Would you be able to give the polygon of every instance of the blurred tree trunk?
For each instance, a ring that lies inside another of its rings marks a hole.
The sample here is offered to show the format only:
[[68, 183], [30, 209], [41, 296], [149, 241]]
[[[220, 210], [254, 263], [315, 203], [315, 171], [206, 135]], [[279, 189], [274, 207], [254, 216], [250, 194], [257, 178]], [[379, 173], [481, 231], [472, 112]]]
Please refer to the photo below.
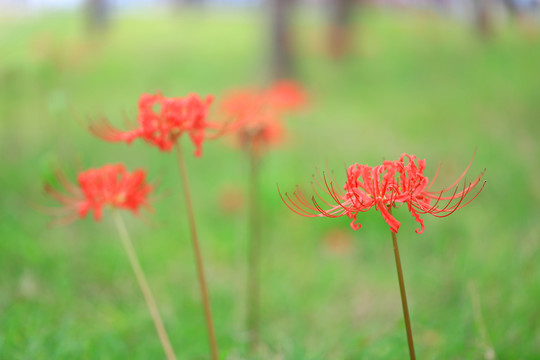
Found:
[[515, 17], [519, 14], [519, 10], [514, 0], [505, 0], [501, 1], [503, 2], [505, 8], [510, 16]]
[[104, 30], [108, 25], [109, 21], [110, 5], [107, 0], [86, 0], [85, 9], [88, 27], [91, 32], [100, 31]]
[[203, 6], [205, 2], [205, 0], [170, 0], [170, 5], [171, 3], [174, 10], [179, 10], [186, 7]]
[[330, 14], [331, 18], [328, 39], [328, 50], [331, 56], [335, 59], [341, 59], [351, 51], [352, 35], [353, 30], [352, 25], [353, 11], [355, 0], [331, 0], [330, 7], [331, 5]]
[[480, 36], [485, 39], [490, 38], [493, 34], [493, 20], [492, 20], [490, 4], [492, 4], [492, 0], [473, 0], [473, 4], [474, 18], [475, 26]]
[[270, 24], [270, 74], [272, 80], [288, 78], [292, 77], [293, 71], [293, 53], [290, 26], [290, 17], [293, 4], [296, 0], [269, 0]]

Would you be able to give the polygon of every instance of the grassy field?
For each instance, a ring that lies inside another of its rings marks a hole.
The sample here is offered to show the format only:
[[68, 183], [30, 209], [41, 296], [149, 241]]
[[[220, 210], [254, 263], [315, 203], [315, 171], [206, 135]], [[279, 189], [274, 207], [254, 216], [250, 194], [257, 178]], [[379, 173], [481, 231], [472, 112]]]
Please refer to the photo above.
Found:
[[[356, 162], [374, 165], [407, 152], [427, 159], [429, 175], [442, 163], [440, 186], [453, 183], [478, 149], [469, 178], [487, 168], [485, 190], [473, 203], [446, 219], [425, 217], [426, 231], [415, 235], [416, 224], [404, 206], [395, 212], [402, 223], [399, 238], [418, 359], [534, 359], [540, 357], [540, 209], [535, 203], [540, 200], [540, 34], [510, 26], [499, 29], [490, 41], [481, 41], [467, 25], [422, 14], [373, 12], [357, 18], [354, 54], [336, 64], [325, 54], [325, 24], [316, 16], [300, 16], [295, 25], [298, 76], [310, 94], [310, 109], [290, 117], [288, 142], [266, 154], [261, 171], [261, 199], [263, 215], [262, 346], [257, 355], [247, 356], [244, 327], [246, 235], [246, 208], [226, 209], [223, 194], [244, 192], [247, 172], [246, 157], [225, 140], [206, 142], [203, 157], [187, 159], [222, 359], [403, 359], [408, 356], [390, 234], [379, 212], [365, 213], [360, 219], [364, 228], [352, 232], [348, 219], [307, 219], [289, 212], [278, 197], [276, 184], [291, 191], [297, 183], [307, 187], [316, 166], [330, 166], [344, 182], [343, 166]], [[258, 14], [208, 11], [180, 14], [120, 15], [103, 37], [87, 36], [78, 16], [54, 15], [1, 22], [0, 31], [0, 359], [162, 359], [160, 344], [110, 217], [97, 224], [91, 218], [60, 227], [47, 226], [52, 219], [36, 210], [37, 205], [55, 205], [41, 191], [44, 181], [54, 182], [54, 168], [61, 165], [72, 178], [79, 163], [83, 168], [124, 161], [130, 169], [143, 166], [160, 185], [153, 212], [140, 217], [124, 216], [180, 359], [208, 359], [206, 335], [175, 154], [163, 154], [139, 141], [131, 145], [105, 143], [91, 136], [83, 126], [88, 116], [104, 113], [121, 127], [123, 110], [134, 117], [139, 94], [161, 90], [167, 97], [196, 92], [218, 96], [231, 87], [264, 83], [267, 45], [262, 21]]]

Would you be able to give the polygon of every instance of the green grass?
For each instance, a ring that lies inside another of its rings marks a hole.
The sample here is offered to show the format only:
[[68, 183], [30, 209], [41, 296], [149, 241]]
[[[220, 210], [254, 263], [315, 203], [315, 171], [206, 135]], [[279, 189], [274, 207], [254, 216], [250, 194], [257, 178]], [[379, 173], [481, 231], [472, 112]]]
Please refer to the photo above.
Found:
[[[289, 142], [266, 155], [262, 168], [261, 194], [264, 228], [262, 350], [253, 359], [402, 359], [408, 356], [389, 230], [378, 212], [361, 216], [362, 229], [353, 233], [346, 219], [306, 219], [289, 212], [278, 197], [275, 184], [287, 190], [298, 184], [308, 186], [314, 167], [328, 165], [337, 172], [353, 162], [375, 164], [407, 152], [428, 160], [428, 175], [442, 162], [440, 186], [453, 182], [478, 149], [470, 174], [471, 178], [487, 167], [485, 190], [474, 202], [450, 217], [441, 220], [425, 217], [426, 231], [416, 236], [416, 223], [403, 207], [395, 212], [402, 223], [399, 239], [418, 359], [485, 359], [486, 347], [492, 348], [499, 359], [535, 359], [540, 353], [540, 265], [539, 157], [540, 36], [502, 27], [491, 41], [483, 42], [466, 26], [426, 15], [369, 12], [357, 20], [354, 54], [336, 64], [324, 53], [324, 24], [314, 16], [300, 16], [295, 26], [298, 75], [312, 96], [309, 110], [289, 118]], [[135, 116], [138, 95], [159, 90], [169, 97], [194, 92], [219, 95], [231, 87], [264, 82], [266, 47], [261, 19], [255, 13], [207, 13], [120, 15], [103, 39], [87, 37], [77, 16], [55, 15], [4, 22], [0, 25], [0, 189], [0, 359], [154, 359], [164, 355], [110, 218], [97, 223], [88, 218], [63, 227], [47, 227], [50, 218], [35, 210], [36, 205], [52, 204], [41, 192], [43, 182], [52, 180], [54, 166], [61, 165], [72, 177], [79, 161], [84, 167], [124, 161], [129, 168], [144, 167], [161, 185], [154, 212], [141, 219], [126, 215], [127, 224], [180, 359], [208, 359], [206, 336], [178, 171], [173, 154], [163, 154], [145, 144], [106, 144], [90, 136], [79, 122], [89, 116], [104, 112], [120, 125], [122, 111]], [[223, 359], [245, 359], [244, 308], [246, 230], [244, 210], [224, 213], [218, 202], [226, 186], [244, 187], [247, 173], [245, 157], [224, 141], [208, 141], [202, 158], [188, 157], [187, 162], [210, 288], [218, 340]], [[332, 253], [324, 239], [335, 230], [354, 241], [345, 254]]]

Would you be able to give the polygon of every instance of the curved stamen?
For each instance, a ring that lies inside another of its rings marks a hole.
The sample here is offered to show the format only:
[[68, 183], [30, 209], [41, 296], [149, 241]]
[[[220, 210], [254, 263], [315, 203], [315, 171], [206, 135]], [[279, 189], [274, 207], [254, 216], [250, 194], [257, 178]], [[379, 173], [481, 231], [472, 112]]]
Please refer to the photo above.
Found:
[[[292, 201], [289, 196], [288, 193], [285, 193], [285, 196], [289, 201], [288, 203], [283, 196], [280, 190], [278, 185], [277, 184], [278, 192], [283, 202], [290, 210], [299, 215], [303, 216], [312, 217], [316, 217], [317, 215], [304, 211], [303, 209], [299, 207], [293, 202]], [[290, 203], [295, 206], [294, 207], [289, 204], [290, 201]]]

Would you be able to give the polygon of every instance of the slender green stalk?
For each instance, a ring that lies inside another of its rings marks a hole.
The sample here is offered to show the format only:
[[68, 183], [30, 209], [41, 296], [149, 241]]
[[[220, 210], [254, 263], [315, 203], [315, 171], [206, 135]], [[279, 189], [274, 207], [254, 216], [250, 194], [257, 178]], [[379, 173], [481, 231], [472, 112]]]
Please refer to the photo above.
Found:
[[484, 319], [482, 315], [480, 296], [476, 287], [473, 281], [469, 281], [468, 286], [471, 297], [472, 307], [475, 322], [478, 329], [480, 333], [480, 341], [481, 345], [484, 349], [486, 359], [496, 359], [497, 357], [493, 347], [489, 338]]
[[[410, 358], [412, 360], [416, 359], [414, 347], [413, 338], [411, 327], [406, 294], [401, 264], [396, 234], [393, 232], [391, 232], [393, 244], [395, 258], [398, 277], [400, 289], [401, 299], [407, 336]], [[389, 206], [388, 210], [391, 215], [391, 209]]]
[[260, 289], [259, 285], [260, 273], [260, 216], [258, 202], [258, 157], [252, 146], [248, 151], [249, 161], [249, 186], [248, 202], [249, 224], [248, 253], [247, 290], [247, 321], [248, 341], [250, 350], [254, 350], [257, 346], [259, 342], [259, 327]]
[[212, 360], [218, 360], [218, 349], [215, 337], [214, 329], [211, 311], [210, 301], [206, 285], [203, 262], [197, 234], [195, 221], [191, 198], [186, 168], [184, 159], [180, 143], [176, 143], [177, 154], [180, 171], [188, 216], [189, 223], [196, 262], [196, 266], [198, 275], [198, 279], [200, 287], [207, 329]]
[[114, 218], [122, 243], [127, 254], [133, 271], [139, 286], [142, 292], [149, 310], [165, 353], [168, 360], [176, 360], [176, 356], [172, 347], [158, 310], [153, 296], [143, 271], [141, 267], [129, 235], [121, 216], [118, 211], [114, 211]]

